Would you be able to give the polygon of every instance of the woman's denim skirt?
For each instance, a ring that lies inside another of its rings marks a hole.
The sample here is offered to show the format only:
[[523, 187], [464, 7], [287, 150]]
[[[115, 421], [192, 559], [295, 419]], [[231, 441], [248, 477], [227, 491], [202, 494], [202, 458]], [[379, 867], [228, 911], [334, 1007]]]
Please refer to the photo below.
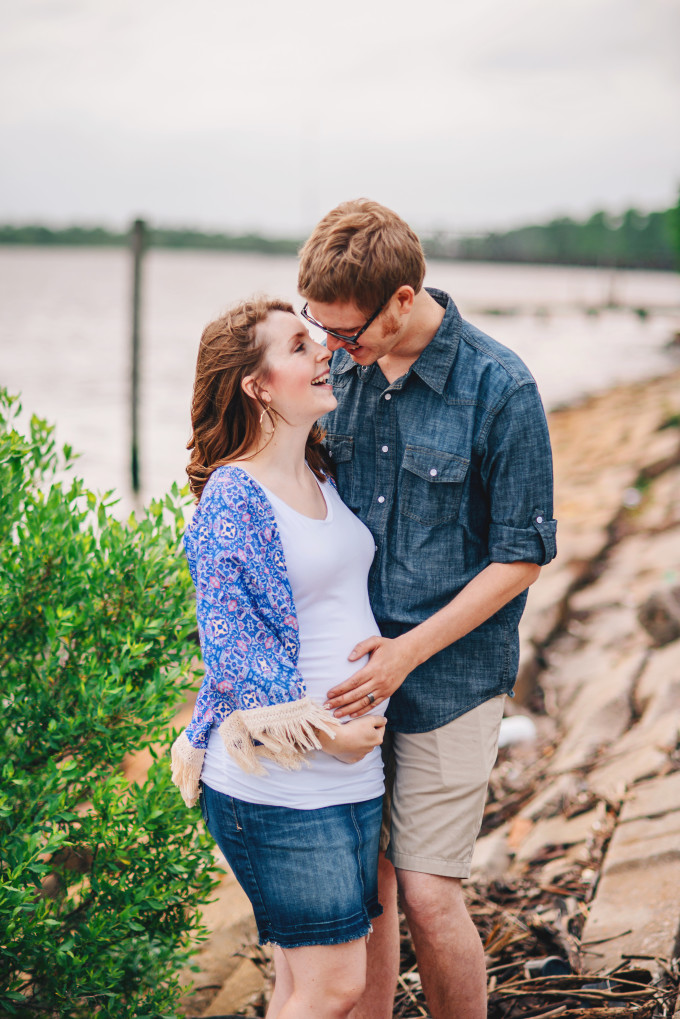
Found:
[[202, 785], [200, 803], [204, 821], [253, 907], [261, 944], [270, 942], [285, 948], [344, 943], [363, 937], [371, 930], [371, 920], [382, 913], [377, 890], [377, 866], [382, 804], [382, 797], [359, 803], [304, 810], [244, 802]]

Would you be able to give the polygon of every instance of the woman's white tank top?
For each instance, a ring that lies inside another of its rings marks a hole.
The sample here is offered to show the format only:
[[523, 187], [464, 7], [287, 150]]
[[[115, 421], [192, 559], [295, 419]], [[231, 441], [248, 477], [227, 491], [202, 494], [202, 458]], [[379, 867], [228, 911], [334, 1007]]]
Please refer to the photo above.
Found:
[[[347, 656], [358, 642], [379, 632], [369, 604], [367, 579], [376, 548], [370, 531], [343, 503], [331, 483], [319, 484], [328, 509], [324, 520], [312, 519], [294, 510], [264, 486], [260, 485], [272, 506], [282, 542], [299, 625], [300, 651], [298, 666], [310, 697], [320, 704], [325, 703], [328, 691], [366, 664], [367, 656], [350, 664]], [[384, 786], [380, 746], [355, 764], [346, 764], [318, 750], [305, 755], [306, 766], [293, 772], [263, 758], [267, 776], [247, 774], [231, 759], [214, 725], [205, 756], [201, 780], [211, 788], [247, 802], [308, 809], [367, 800], [383, 794]], [[387, 701], [373, 707], [373, 713], [384, 714]]]

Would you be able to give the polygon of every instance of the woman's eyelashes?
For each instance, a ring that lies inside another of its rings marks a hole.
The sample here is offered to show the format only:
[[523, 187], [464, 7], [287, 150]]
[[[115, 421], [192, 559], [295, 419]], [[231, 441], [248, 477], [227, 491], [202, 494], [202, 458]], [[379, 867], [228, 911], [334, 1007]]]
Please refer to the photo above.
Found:
[[293, 349], [294, 353], [306, 351], [308, 347], [312, 342], [311, 336], [307, 333], [306, 335], [302, 335], [300, 339], [297, 342]]

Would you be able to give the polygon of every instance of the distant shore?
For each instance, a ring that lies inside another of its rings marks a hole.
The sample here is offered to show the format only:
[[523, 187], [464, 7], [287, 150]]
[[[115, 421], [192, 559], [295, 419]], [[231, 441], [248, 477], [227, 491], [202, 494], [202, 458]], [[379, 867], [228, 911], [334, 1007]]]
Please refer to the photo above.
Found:
[[[672, 270], [680, 265], [680, 205], [674, 208], [644, 214], [633, 208], [616, 217], [600, 211], [583, 222], [564, 217], [541, 224], [524, 226], [503, 232], [465, 233], [448, 230], [433, 230], [420, 236], [428, 258], [457, 261], [563, 265], [637, 269]], [[158, 226], [150, 223], [144, 226], [147, 247], [260, 253], [275, 255], [295, 255], [305, 240], [301, 237], [273, 237], [254, 232], [237, 233], [208, 231], [187, 227]], [[130, 232], [97, 225], [75, 225], [56, 227], [38, 223], [0, 225], [0, 245], [123, 247], [129, 244]]]

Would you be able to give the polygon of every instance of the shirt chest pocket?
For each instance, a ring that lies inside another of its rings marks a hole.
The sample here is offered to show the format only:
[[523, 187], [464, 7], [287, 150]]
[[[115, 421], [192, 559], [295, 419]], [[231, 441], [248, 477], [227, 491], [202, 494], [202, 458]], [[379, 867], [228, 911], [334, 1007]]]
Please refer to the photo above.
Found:
[[334, 468], [339, 494], [343, 501], [352, 508], [356, 509], [354, 469], [354, 445], [352, 437], [335, 433], [328, 433], [326, 437], [325, 442], [329, 457]]
[[464, 482], [469, 468], [469, 459], [450, 453], [407, 444], [403, 457], [401, 475], [400, 512], [405, 516], [427, 526], [433, 526], [457, 520], [462, 498]]

